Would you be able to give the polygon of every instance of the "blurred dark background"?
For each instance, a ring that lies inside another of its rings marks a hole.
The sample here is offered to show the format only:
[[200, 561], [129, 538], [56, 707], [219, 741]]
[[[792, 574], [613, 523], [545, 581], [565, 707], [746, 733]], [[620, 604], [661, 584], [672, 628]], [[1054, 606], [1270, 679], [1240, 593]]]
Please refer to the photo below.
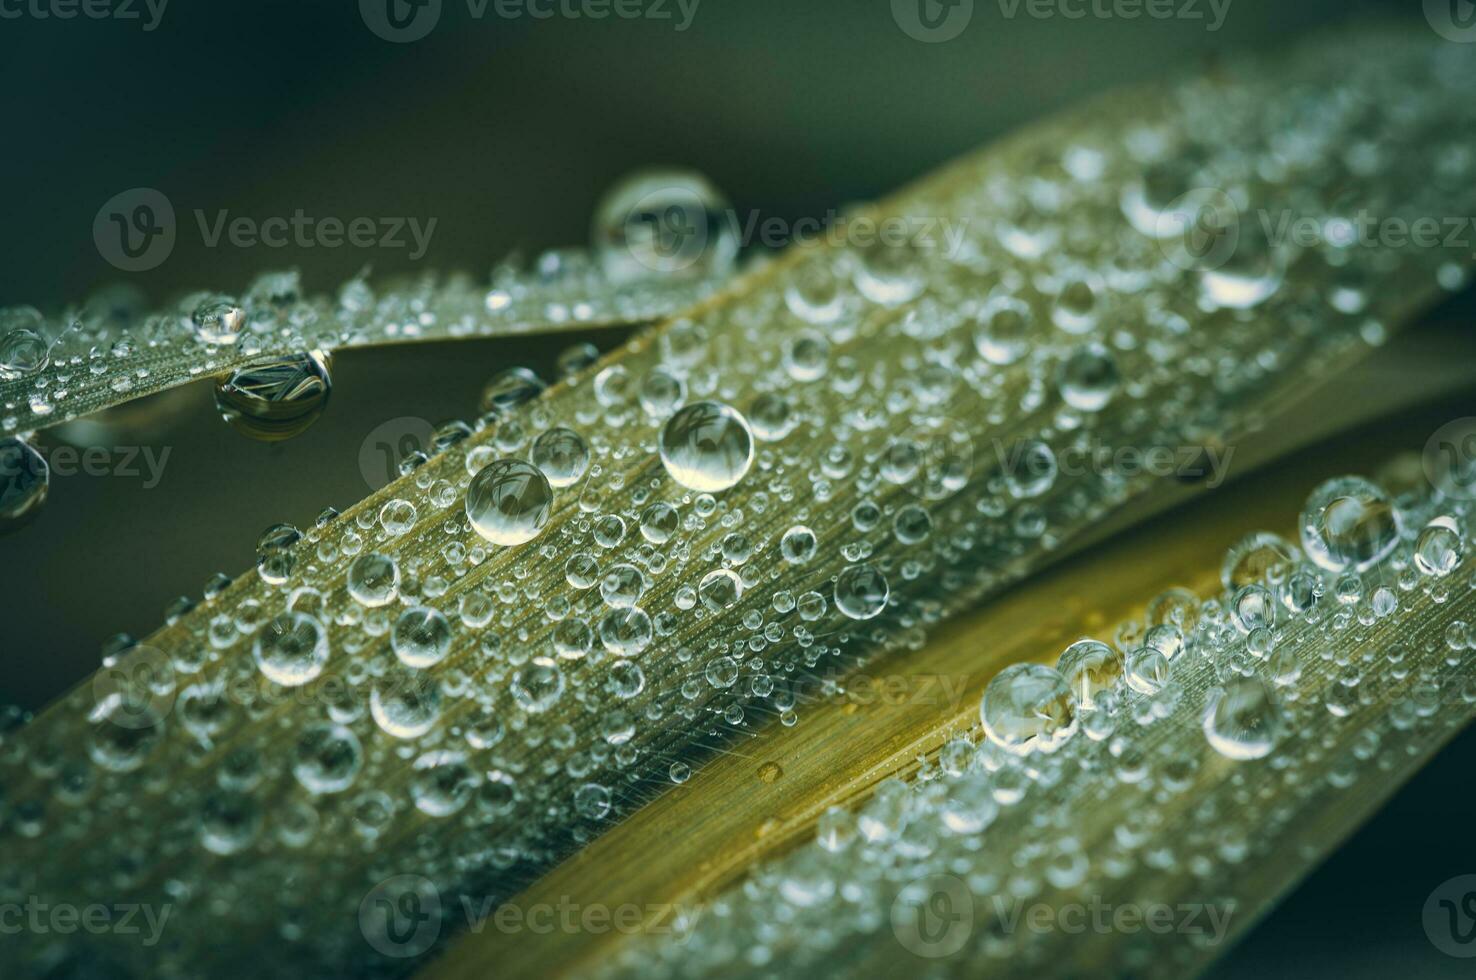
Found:
[[[453, 267], [482, 275], [507, 252], [584, 242], [595, 201], [621, 175], [648, 164], [684, 165], [708, 174], [740, 212], [796, 219], [881, 194], [1012, 128], [1118, 84], [1165, 78], [1236, 48], [1263, 47], [1367, 9], [1419, 17], [1418, 2], [1233, 0], [1218, 31], [1208, 0], [1195, 3], [1200, 20], [1005, 17], [1001, 0], [976, 0], [969, 26], [947, 43], [923, 43], [902, 30], [888, 0], [700, 0], [685, 31], [683, 7], [663, 0], [670, 19], [541, 19], [469, 16], [465, 0], [447, 0], [436, 28], [415, 43], [391, 44], [370, 30], [356, 1], [170, 0], [156, 26], [145, 0], [130, 0], [139, 20], [35, 17], [29, 11], [50, 0], [5, 0], [0, 25], [0, 102], [7, 131], [0, 166], [6, 246], [0, 268], [0, 305], [32, 304], [52, 312], [111, 282], [131, 282], [157, 301], [196, 287], [238, 291], [261, 270], [300, 267], [308, 290], [328, 290], [369, 263], [378, 274]], [[278, 520], [305, 526], [326, 503], [345, 508], [367, 492], [358, 449], [376, 424], [405, 415], [436, 421], [473, 414], [480, 383], [498, 367], [524, 362], [548, 374], [563, 339], [459, 345], [454, 357], [433, 345], [343, 354], [336, 359], [334, 399], [322, 421], [300, 438], [277, 446], [246, 441], [218, 420], [207, 387], [196, 386], [67, 437], [100, 445], [170, 447], [162, 478], [56, 476], [46, 508], [32, 524], [0, 540], [6, 647], [0, 700], [37, 708], [96, 665], [99, 645], [119, 629], [146, 636], [174, 596], [197, 595], [210, 572], [247, 569], [257, 533]], [[1420, 903], [1439, 881], [1476, 869], [1470, 839], [1469, 765], [1476, 743], [1468, 733], [1218, 968], [1216, 978], [1469, 976], [1468, 964], [1436, 953], [1419, 930]], [[416, 263], [406, 249], [207, 247], [195, 225], [196, 208], [210, 215], [436, 219], [428, 252]], [[93, 218], [107, 199], [136, 186], [162, 190], [178, 214], [178, 242], [156, 269], [127, 276], [107, 264], [92, 242]], [[608, 347], [621, 335], [588, 338]]]

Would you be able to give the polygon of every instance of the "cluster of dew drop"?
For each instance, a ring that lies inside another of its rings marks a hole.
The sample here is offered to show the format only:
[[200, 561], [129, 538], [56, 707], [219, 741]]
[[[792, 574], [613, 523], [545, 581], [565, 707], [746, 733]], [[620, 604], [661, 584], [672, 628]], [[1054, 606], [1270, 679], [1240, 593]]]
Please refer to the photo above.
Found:
[[[1476, 504], [1416, 485], [1394, 495], [1366, 478], [1329, 479], [1310, 495], [1299, 521], [1299, 544], [1267, 531], [1247, 535], [1224, 553], [1220, 593], [1204, 601], [1187, 589], [1171, 589], [1148, 602], [1144, 616], [1120, 624], [1109, 640], [1081, 639], [1063, 649], [1054, 667], [1030, 662], [1004, 668], [986, 686], [977, 729], [953, 735], [912, 779], [887, 778], [855, 810], [833, 807], [818, 820], [814, 842], [768, 864], [685, 920], [680, 934], [630, 944], [602, 975], [656, 977], [813, 972], [851, 977], [918, 954], [953, 968], [986, 962], [1014, 976], [1061, 971], [1081, 930], [1011, 928], [1011, 908], [1096, 903], [1101, 907], [1169, 905], [1193, 901], [1232, 910], [1242, 870], [1287, 848], [1281, 838], [1297, 828], [1324, 794], [1352, 792], [1439, 745], [1476, 711], [1476, 572], [1470, 559]], [[1114, 938], [1097, 970], [1172, 976], [1194, 967], [1210, 929], [1166, 937], [1132, 929]], [[917, 915], [930, 910], [943, 918], [921, 933]]]
[[[1062, 472], [1063, 453], [1104, 438], [1122, 446], [1180, 446], [1244, 428], [1258, 399], [1339, 367], [1383, 338], [1383, 322], [1409, 297], [1461, 285], [1448, 257], [1410, 249], [1252, 248], [1211, 266], [1180, 262], [1143, 209], [1179, 214], [1171, 189], [1222, 185], [1267, 207], [1305, 207], [1333, 222], [1354, 205], [1324, 188], [1362, 188], [1412, 212], [1476, 206], [1471, 158], [1430, 179], [1428, 162], [1471, 115], [1468, 78], [1431, 46], [1380, 40], [1307, 50], [1279, 75], [1260, 65], [1182, 88], [1159, 105], [1083, 115], [1069, 132], [1033, 133], [912, 192], [900, 213], [962, 219], [957, 248], [875, 239], [842, 249], [807, 249], [756, 272], [744, 288], [636, 338], [612, 361], [571, 346], [557, 391], [527, 369], [505, 368], [487, 383], [480, 418], [440, 425], [428, 449], [401, 460], [402, 479], [343, 515], [329, 508], [305, 531], [279, 524], [262, 534], [255, 574], [173, 603], [151, 643], [111, 642], [98, 679], [0, 743], [6, 843], [19, 858], [0, 880], [0, 895], [172, 897], [181, 925], [157, 949], [112, 951], [161, 977], [191, 976], [234, 955], [200, 940], [225, 922], [263, 967], [372, 962], [379, 956], [348, 921], [377, 881], [412, 873], [443, 892], [501, 897], [663, 787], [686, 780], [704, 752], [800, 716], [809, 679], [839, 675], [866, 655], [921, 646], [929, 626], [1030, 571], [1055, 547], [1154, 484], [1147, 474]], [[1029, 670], [989, 723], [1006, 739], [1079, 745], [1060, 725], [1010, 720], [1030, 699], [1059, 691], [1056, 675]], [[1171, 686], [1162, 630], [1130, 650], [1137, 684]], [[1113, 658], [1092, 647], [1074, 653], [1082, 676], [1100, 675]], [[85, 939], [25, 938], [63, 958]], [[1026, 789], [1026, 768], [998, 768], [990, 798], [1010, 779]], [[1075, 724], [1082, 705], [1067, 698], [1044, 716]], [[1236, 234], [1250, 240], [1261, 224], [1248, 212]]]
[[0, 457], [17, 462], [5, 470], [0, 522], [13, 525], [32, 515], [44, 500], [49, 473], [34, 447], [35, 431], [198, 378], [217, 377], [217, 403], [225, 420], [254, 439], [284, 439], [302, 432], [324, 409], [331, 386], [329, 354], [346, 348], [423, 340], [510, 336], [551, 330], [649, 322], [692, 305], [730, 277], [736, 261], [736, 235], [723, 225], [704, 249], [674, 265], [659, 243], [619, 233], [639, 216], [615, 217], [635, 185], [683, 189], [683, 175], [657, 171], [631, 176], [611, 190], [600, 204], [589, 249], [551, 249], [526, 266], [514, 256], [495, 267], [489, 284], [465, 275], [433, 275], [371, 286], [365, 273], [343, 284], [334, 296], [307, 294], [296, 270], [264, 272], [239, 296], [200, 290], [177, 298], [163, 311], [151, 312], [140, 289], [124, 283], [106, 287], [76, 307], [48, 317], [31, 305], [0, 308]]

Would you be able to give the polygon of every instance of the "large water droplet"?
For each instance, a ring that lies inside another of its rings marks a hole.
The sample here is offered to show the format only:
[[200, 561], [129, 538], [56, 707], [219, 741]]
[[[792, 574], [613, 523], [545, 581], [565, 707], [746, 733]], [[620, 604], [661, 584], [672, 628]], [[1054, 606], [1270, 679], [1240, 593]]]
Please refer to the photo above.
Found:
[[591, 228], [592, 246], [605, 272], [614, 281], [622, 282], [655, 276], [684, 276], [699, 277], [726, 274], [734, 265], [740, 244], [736, 227], [729, 217], [729, 203], [707, 178], [695, 172], [678, 170], [648, 170], [629, 175], [617, 183], [598, 203]]
[[472, 478], [466, 494], [465, 509], [467, 516], [476, 532], [490, 542], [505, 546], [515, 546], [531, 540], [539, 535], [547, 523], [553, 500], [553, 493], [548, 479], [539, 468], [523, 460], [508, 458], [491, 463]]
[[551, 429], [539, 436], [534, 442], [531, 454], [531, 462], [543, 472], [551, 486], [560, 488], [572, 485], [582, 477], [588, 465], [590, 457], [588, 446], [580, 435], [572, 429], [560, 427]]
[[395, 600], [399, 594], [400, 572], [393, 558], [377, 553], [368, 553], [358, 557], [350, 566], [347, 575], [347, 587], [350, 594], [361, 605], [372, 608], [385, 605]]
[[849, 618], [860, 620], [870, 619], [880, 614], [885, 607], [889, 596], [889, 582], [879, 567], [871, 564], [860, 564], [847, 567], [838, 574], [834, 589], [834, 597], [838, 609]]
[[1365, 571], [1388, 555], [1398, 543], [1400, 530], [1398, 516], [1387, 495], [1380, 487], [1361, 477], [1337, 477], [1320, 485], [1309, 497], [1300, 518], [1300, 537], [1307, 557], [1323, 568], [1333, 571]]
[[50, 471], [47, 462], [29, 443], [14, 437], [0, 438], [0, 533], [24, 525], [37, 514], [44, 503], [48, 492]]
[[49, 346], [42, 335], [42, 319], [40, 313], [31, 308], [22, 307], [0, 311], [0, 380], [12, 381], [38, 373], [47, 366], [49, 359]]
[[1052, 752], [1064, 745], [1077, 730], [1079, 722], [1077, 701], [1065, 679], [1054, 669], [1038, 664], [1014, 664], [1001, 671], [988, 685], [981, 702], [980, 715], [986, 735], [992, 743], [1011, 753], [1022, 755], [1037, 751]]
[[1116, 362], [1110, 351], [1102, 344], [1092, 343], [1079, 347], [1061, 362], [1056, 373], [1057, 386], [1063, 398], [1069, 406], [1079, 411], [1094, 412], [1101, 410], [1111, 401], [1118, 388], [1120, 377]]
[[417, 606], [404, 611], [396, 621], [391, 632], [391, 645], [395, 654], [402, 663], [413, 668], [424, 668], [437, 663], [445, 657], [452, 641], [452, 628], [446, 617], [437, 610], [423, 606]]
[[253, 657], [264, 676], [280, 685], [290, 687], [308, 683], [320, 674], [329, 657], [327, 636], [321, 624], [313, 617], [301, 612], [288, 612], [275, 617], [263, 626], [253, 642]]
[[310, 353], [294, 354], [263, 365], [240, 369], [216, 383], [215, 396], [217, 408], [226, 422], [246, 436], [263, 441], [277, 441], [294, 437], [309, 428], [325, 410], [331, 391], [331, 381], [328, 356], [319, 350]]
[[1270, 753], [1283, 736], [1285, 723], [1281, 708], [1271, 688], [1260, 677], [1235, 677], [1208, 697], [1203, 722], [1203, 729], [1210, 744], [1221, 754], [1230, 759], [1247, 760], [1262, 758]]
[[352, 785], [362, 766], [363, 754], [358, 737], [348, 728], [335, 724], [318, 724], [309, 728], [298, 738], [292, 772], [301, 785], [313, 794], [329, 794], [343, 791]]
[[711, 493], [731, 488], [743, 478], [753, 462], [753, 438], [747, 422], [738, 411], [724, 404], [704, 401], [687, 405], [672, 415], [663, 428], [660, 437], [660, 457], [668, 473], [674, 481], [688, 489]]

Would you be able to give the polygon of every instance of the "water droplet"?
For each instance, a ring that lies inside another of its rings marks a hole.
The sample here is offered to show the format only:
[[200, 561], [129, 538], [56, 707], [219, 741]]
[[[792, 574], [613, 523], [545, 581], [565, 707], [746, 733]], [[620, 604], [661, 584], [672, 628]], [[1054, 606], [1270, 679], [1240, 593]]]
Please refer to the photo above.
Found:
[[1223, 756], [1236, 760], [1249, 760], [1262, 758], [1270, 754], [1284, 734], [1285, 722], [1281, 708], [1271, 688], [1259, 677], [1234, 677], [1221, 688], [1211, 692], [1207, 700], [1203, 723], [1204, 732], [1211, 746]]
[[742, 582], [738, 575], [730, 569], [723, 568], [714, 570], [706, 574], [699, 584], [698, 591], [703, 603], [710, 611], [718, 612], [735, 604], [742, 595]]
[[394, 601], [399, 595], [400, 571], [394, 559], [378, 553], [367, 553], [360, 556], [350, 565], [347, 575], [347, 587], [350, 594], [359, 604], [370, 608], [382, 606]]
[[387, 735], [402, 739], [415, 739], [432, 729], [441, 715], [442, 695], [438, 682], [428, 674], [398, 668], [379, 681], [372, 690], [370, 700], [370, 712], [376, 723]]
[[1105, 407], [1115, 395], [1121, 379], [1114, 357], [1104, 345], [1091, 343], [1079, 347], [1061, 362], [1056, 372], [1056, 384], [1065, 402], [1077, 411], [1096, 412]]
[[574, 805], [576, 813], [582, 818], [592, 820], [599, 820], [607, 816], [611, 808], [611, 793], [605, 786], [590, 783], [581, 786], [574, 794]]
[[885, 607], [889, 597], [889, 582], [879, 567], [871, 564], [851, 565], [842, 570], [837, 577], [834, 589], [834, 596], [837, 607], [843, 614], [852, 619], [863, 620], [870, 619], [880, 614]]
[[48, 493], [50, 472], [48, 462], [28, 443], [16, 437], [0, 438], [0, 531], [8, 531], [19, 527], [35, 517], [44, 503]]
[[292, 771], [300, 784], [313, 794], [330, 794], [340, 792], [352, 786], [362, 766], [363, 754], [358, 737], [345, 726], [334, 724], [318, 724], [309, 728], [298, 737]]
[[1300, 518], [1300, 536], [1306, 556], [1322, 568], [1332, 571], [1365, 571], [1388, 555], [1398, 543], [1400, 530], [1397, 513], [1383, 490], [1366, 479], [1350, 476], [1331, 479], [1319, 486], [1308, 499]]
[[411, 796], [417, 810], [431, 817], [445, 817], [460, 811], [472, 798], [480, 784], [480, 779], [468, 763], [464, 753], [450, 750], [438, 750], [423, 754], [413, 762], [414, 773], [411, 785]]
[[538, 397], [547, 387], [536, 373], [525, 367], [512, 367], [499, 372], [492, 377], [483, 388], [480, 401], [482, 413], [493, 413], [500, 416], [508, 414], [518, 407]]
[[589, 448], [581, 436], [571, 428], [557, 427], [543, 433], [534, 441], [531, 453], [531, 461], [545, 476], [552, 487], [559, 488], [573, 485], [583, 476], [590, 459]]
[[1033, 313], [1027, 304], [1013, 297], [999, 296], [988, 300], [977, 314], [973, 337], [976, 349], [981, 357], [993, 364], [1002, 366], [1015, 363], [1028, 352], [1033, 325]]
[[423, 606], [417, 606], [406, 610], [396, 620], [391, 632], [391, 646], [398, 659], [408, 667], [422, 668], [434, 665], [446, 656], [452, 640], [452, 626], [444, 615], [435, 609]]
[[0, 380], [13, 381], [39, 373], [49, 363], [49, 346], [39, 332], [40, 318], [37, 313], [35, 329], [10, 324], [13, 318], [5, 315], [11, 311], [0, 311]]
[[1057, 750], [1075, 734], [1079, 724], [1078, 705], [1070, 687], [1059, 672], [1043, 665], [1022, 663], [1009, 666], [992, 679], [982, 698], [980, 712], [985, 732], [991, 743], [1013, 754], [1022, 755], [1037, 751], [1050, 752]]
[[1295, 563], [1297, 556], [1294, 547], [1279, 535], [1262, 531], [1248, 534], [1226, 551], [1221, 568], [1221, 582], [1225, 589], [1233, 592], [1247, 585], [1265, 580]]
[[522, 460], [509, 458], [496, 461], [483, 469], [470, 481], [465, 500], [465, 511], [474, 529], [487, 541], [504, 546], [515, 546], [531, 540], [540, 534], [548, 520], [553, 500], [553, 493], [548, 479], [536, 466]]
[[565, 686], [564, 676], [554, 660], [546, 657], [536, 657], [514, 673], [510, 685], [510, 690], [515, 701], [528, 713], [542, 713], [554, 705], [563, 693]]
[[1422, 574], [1435, 577], [1443, 577], [1451, 573], [1459, 564], [1462, 558], [1463, 544], [1460, 532], [1454, 519], [1448, 516], [1440, 516], [1429, 521], [1419, 534], [1414, 547], [1414, 562]]
[[818, 547], [817, 538], [814, 531], [804, 525], [797, 525], [788, 529], [781, 539], [780, 548], [783, 559], [790, 564], [806, 564], [815, 556]]
[[239, 369], [217, 383], [215, 390], [216, 406], [223, 419], [243, 435], [262, 441], [276, 441], [291, 438], [305, 431], [320, 417], [328, 402], [331, 390], [328, 356], [319, 350], [309, 353], [289, 355], [267, 364]]
[[198, 305], [191, 314], [191, 321], [196, 337], [203, 342], [211, 344], [228, 345], [236, 343], [246, 322], [245, 311], [231, 299], [217, 297], [206, 300]]
[[1005, 488], [1015, 499], [1028, 499], [1040, 496], [1053, 486], [1059, 473], [1056, 455], [1046, 443], [1036, 440], [1026, 440], [1015, 445], [1005, 460], [1004, 473]]
[[1103, 693], [1114, 690], [1123, 679], [1124, 663], [1122, 655], [1106, 643], [1089, 639], [1082, 639], [1073, 643], [1065, 649], [1058, 660], [1056, 669], [1065, 680], [1080, 707], [1084, 709], [1094, 708], [1098, 697]]
[[675, 482], [691, 490], [713, 493], [731, 488], [745, 476], [753, 461], [753, 439], [747, 422], [741, 414], [729, 406], [714, 402], [696, 402], [681, 408], [668, 420], [660, 435], [660, 455], [667, 472]]
[[330, 657], [327, 636], [321, 624], [311, 616], [300, 612], [288, 612], [275, 617], [263, 626], [253, 642], [253, 657], [263, 675], [272, 681], [286, 687], [299, 686], [317, 678]]
[[784, 296], [787, 308], [797, 317], [810, 324], [828, 324], [837, 321], [844, 310], [844, 301], [839, 282], [830, 263], [819, 260], [813, 260], [802, 264], [793, 271], [791, 280], [786, 288]]
[[591, 229], [592, 245], [603, 269], [612, 281], [623, 282], [656, 276], [710, 276], [727, 274], [733, 266], [739, 249], [738, 230], [729, 218], [729, 203], [707, 178], [689, 170], [648, 170], [629, 175], [613, 186], [597, 205]]

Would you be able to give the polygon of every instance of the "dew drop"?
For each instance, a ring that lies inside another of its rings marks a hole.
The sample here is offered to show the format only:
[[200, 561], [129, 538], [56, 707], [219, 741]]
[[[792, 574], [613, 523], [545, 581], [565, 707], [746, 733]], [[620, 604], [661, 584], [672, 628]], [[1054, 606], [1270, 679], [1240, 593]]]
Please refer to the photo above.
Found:
[[483, 469], [470, 481], [465, 500], [465, 511], [474, 529], [487, 541], [504, 546], [515, 546], [531, 540], [539, 535], [548, 521], [553, 495], [549, 480], [536, 466], [522, 460], [508, 458], [496, 461]]
[[264, 676], [270, 680], [285, 687], [299, 686], [317, 678], [330, 657], [327, 636], [321, 624], [313, 617], [301, 612], [288, 612], [275, 617], [263, 626], [253, 642], [253, 658]]
[[753, 438], [747, 422], [737, 410], [717, 402], [696, 402], [681, 408], [668, 420], [660, 435], [660, 456], [667, 473], [681, 486], [701, 492], [712, 493], [728, 489], [737, 484], [749, 470], [753, 460]]
[[270, 442], [289, 439], [305, 431], [319, 418], [326, 407], [332, 389], [328, 356], [320, 351], [286, 356], [266, 364], [239, 369], [216, 383], [215, 398], [217, 408], [223, 419], [239, 432], [253, 439]]
[[986, 735], [991, 743], [1010, 753], [1022, 755], [1037, 751], [1052, 752], [1064, 745], [1075, 733], [1079, 725], [1078, 704], [1067, 682], [1059, 672], [1043, 665], [1023, 663], [1009, 666], [992, 679], [981, 700], [980, 715]]

